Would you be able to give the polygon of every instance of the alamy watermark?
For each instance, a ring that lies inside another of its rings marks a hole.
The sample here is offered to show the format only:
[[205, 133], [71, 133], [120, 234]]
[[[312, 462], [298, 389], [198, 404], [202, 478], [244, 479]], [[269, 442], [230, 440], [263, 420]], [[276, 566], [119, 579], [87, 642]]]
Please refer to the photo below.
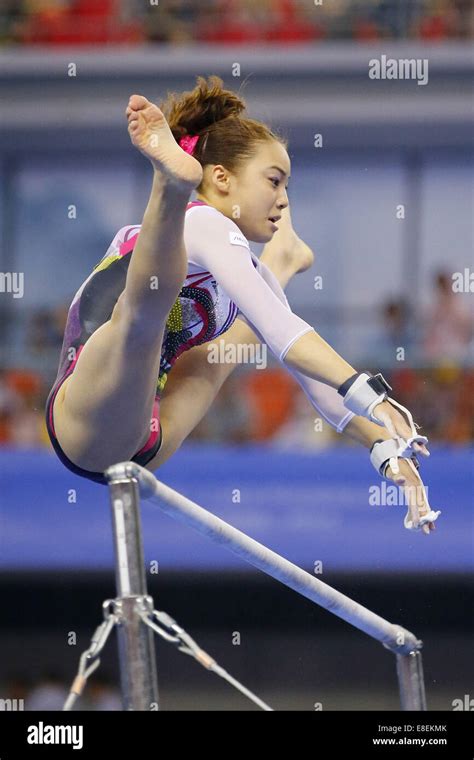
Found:
[[385, 79], [392, 80], [396, 79], [407, 80], [416, 80], [418, 85], [427, 85], [429, 76], [428, 71], [429, 66], [428, 59], [424, 58], [412, 59], [397, 59], [389, 58], [385, 55], [381, 55], [379, 59], [374, 58], [369, 61], [369, 78], [374, 79]]
[[461, 272], [454, 272], [452, 275], [452, 289], [454, 293], [474, 293], [474, 271], [472, 271], [467, 267]]
[[83, 748], [83, 725], [55, 725], [45, 724], [42, 720], [37, 724], [28, 725], [27, 743], [32, 745], [45, 744], [65, 744], [72, 745], [73, 750], [79, 749]]
[[452, 707], [453, 711], [474, 711], [474, 698], [471, 697], [470, 694], [464, 694], [462, 698], [457, 698], [452, 700]]
[[422, 485], [413, 486], [409, 485], [402, 487], [382, 481], [382, 484], [373, 485], [369, 487], [369, 506], [409, 506], [411, 503], [422, 504], [428, 499], [428, 486]]
[[9, 698], [5, 699], [0, 698], [0, 711], [24, 711], [24, 699]]
[[22, 298], [24, 294], [24, 272], [0, 272], [0, 293], [12, 293], [14, 298]]
[[217, 346], [215, 342], [208, 347], [208, 362], [215, 364], [255, 364], [257, 369], [265, 369], [267, 366], [267, 344], [262, 344], [226, 343], [225, 339], [220, 339]]

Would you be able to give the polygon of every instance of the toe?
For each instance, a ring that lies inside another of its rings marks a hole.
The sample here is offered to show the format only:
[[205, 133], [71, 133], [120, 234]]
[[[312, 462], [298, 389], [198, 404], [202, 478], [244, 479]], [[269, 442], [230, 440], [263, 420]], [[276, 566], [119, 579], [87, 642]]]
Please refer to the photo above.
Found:
[[149, 102], [146, 97], [136, 94], [130, 95], [129, 105], [132, 109], [136, 110], [144, 108]]

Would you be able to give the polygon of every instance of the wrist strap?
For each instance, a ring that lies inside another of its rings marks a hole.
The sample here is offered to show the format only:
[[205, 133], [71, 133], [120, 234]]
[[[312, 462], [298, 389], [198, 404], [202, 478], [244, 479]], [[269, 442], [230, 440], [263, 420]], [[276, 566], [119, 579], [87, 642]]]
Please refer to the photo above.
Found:
[[417, 470], [419, 469], [420, 465], [416, 455], [406, 448], [404, 439], [398, 439], [398, 443], [395, 439], [379, 439], [374, 442], [370, 450], [370, 461], [379, 474], [384, 478], [389, 464], [394, 472], [398, 472], [398, 459], [403, 458], [410, 459]]
[[373, 376], [368, 372], [357, 373], [346, 380], [338, 389], [338, 393], [343, 396], [343, 402], [345, 407], [354, 413], [370, 419], [378, 424], [382, 424], [379, 420], [372, 415], [372, 411], [376, 405], [387, 399], [387, 392], [392, 389], [381, 373]]
[[361, 374], [357, 372], [351, 376], [339, 387], [337, 392], [344, 397], [355, 379]]
[[375, 441], [370, 450], [370, 461], [378, 473], [384, 478], [391, 459], [398, 460], [398, 446], [396, 440], [392, 438], [387, 440], [381, 439]]

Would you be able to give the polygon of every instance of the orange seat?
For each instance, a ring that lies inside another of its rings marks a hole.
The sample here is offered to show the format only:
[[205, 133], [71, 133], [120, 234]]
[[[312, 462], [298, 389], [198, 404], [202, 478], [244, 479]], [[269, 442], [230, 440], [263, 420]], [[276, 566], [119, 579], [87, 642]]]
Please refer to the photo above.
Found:
[[283, 369], [271, 368], [263, 371], [255, 370], [242, 380], [244, 389], [248, 396], [252, 409], [251, 439], [259, 441], [271, 439], [282, 425], [291, 417], [295, 408], [295, 395], [299, 391], [299, 387], [292, 377]]

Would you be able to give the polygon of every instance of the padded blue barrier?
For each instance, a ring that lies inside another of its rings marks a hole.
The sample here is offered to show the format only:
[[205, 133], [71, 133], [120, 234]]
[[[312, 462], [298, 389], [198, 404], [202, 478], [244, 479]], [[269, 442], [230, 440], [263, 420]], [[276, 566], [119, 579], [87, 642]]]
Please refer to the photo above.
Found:
[[[322, 452], [284, 451], [262, 446], [242, 447], [187, 444], [156, 473], [164, 482], [308, 571], [402, 571], [440, 573], [451, 571], [472, 571], [473, 559], [474, 449], [431, 446], [432, 458], [422, 461], [422, 472], [428, 485], [431, 507], [442, 510], [435, 533], [430, 536], [407, 531], [402, 525], [406, 510], [397, 488], [377, 477], [364, 450], [357, 447], [330, 449]], [[42, 450], [15, 451], [0, 449], [0, 569], [53, 568], [101, 569], [113, 566], [108, 488], [77, 477], [63, 467], [52, 453]], [[153, 505], [142, 502], [142, 521], [147, 562], [158, 560], [159, 573], [174, 570], [247, 569], [236, 557], [161, 513]]]

